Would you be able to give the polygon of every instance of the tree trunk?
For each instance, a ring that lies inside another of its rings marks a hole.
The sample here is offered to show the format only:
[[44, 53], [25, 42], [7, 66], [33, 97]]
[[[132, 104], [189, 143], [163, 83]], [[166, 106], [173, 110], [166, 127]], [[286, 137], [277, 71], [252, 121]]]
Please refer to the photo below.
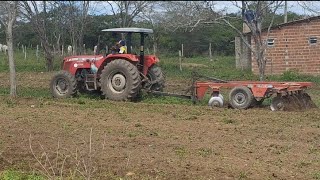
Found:
[[16, 72], [14, 60], [13, 51], [13, 36], [12, 32], [13, 24], [15, 20], [12, 20], [12, 18], [8, 24], [8, 26], [6, 32], [6, 37], [8, 48], [9, 67], [10, 71], [10, 95], [13, 99], [14, 98], [17, 96], [16, 87]]

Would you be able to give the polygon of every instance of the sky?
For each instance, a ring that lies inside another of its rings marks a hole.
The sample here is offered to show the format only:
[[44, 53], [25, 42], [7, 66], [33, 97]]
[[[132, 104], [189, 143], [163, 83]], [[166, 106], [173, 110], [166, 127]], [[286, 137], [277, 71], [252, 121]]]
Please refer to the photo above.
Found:
[[[304, 9], [301, 5], [305, 4], [304, 3], [310, 7], [312, 7], [312, 9], [317, 11], [320, 12], [320, 1], [308, 1], [310, 2], [304, 1], [287, 1], [288, 5], [287, 11], [290, 12], [288, 11], [294, 12], [301, 15], [316, 15], [316, 14]], [[113, 1], [104, 2], [100, 1], [93, 1], [92, 4], [94, 14], [112, 14], [111, 6], [108, 4], [110, 3], [114, 5]], [[233, 2], [236, 2], [234, 1], [215, 1], [216, 3], [215, 9], [220, 10], [225, 9], [226, 11], [224, 12], [229, 13], [235, 13], [239, 11], [239, 8], [235, 6]], [[283, 13], [283, 8], [282, 8], [277, 11], [279, 13]], [[241, 7], [241, 1], [237, 1], [237, 2]]]
[[[290, 12], [288, 11], [294, 12], [301, 15], [314, 15], [314, 13], [311, 13], [311, 12], [304, 9], [301, 5], [303, 5], [305, 4], [312, 8], [312, 9], [317, 11], [320, 12], [320, 1], [308, 1], [310, 2], [302, 1], [287, 1], [287, 11]], [[216, 1], [217, 3], [216, 8], [219, 10], [226, 8], [227, 12], [230, 13], [235, 13], [239, 11], [239, 8], [235, 6], [233, 2], [231, 1]], [[284, 9], [283, 8], [279, 8], [278, 13], [283, 13]], [[240, 6], [241, 6], [241, 1], [237, 1]]]

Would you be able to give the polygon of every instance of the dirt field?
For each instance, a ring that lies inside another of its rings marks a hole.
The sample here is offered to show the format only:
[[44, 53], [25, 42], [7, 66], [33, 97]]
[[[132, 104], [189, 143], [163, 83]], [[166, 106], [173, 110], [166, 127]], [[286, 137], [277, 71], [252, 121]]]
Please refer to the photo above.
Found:
[[[81, 99], [56, 100], [48, 98], [20, 98], [16, 100], [11, 100], [4, 96], [0, 96], [0, 172], [11, 168], [29, 172], [39, 169], [43, 172], [49, 171], [45, 174], [60, 176], [62, 168], [64, 177], [82, 176], [97, 179], [115, 179], [120, 177], [128, 179], [320, 179], [320, 113], [318, 109], [314, 109], [303, 112], [273, 112], [267, 107], [258, 108], [241, 111], [232, 109], [211, 109], [207, 106], [170, 104], [150, 104], [143, 102], [136, 103], [89, 99], [85, 100]], [[43, 73], [24, 73], [18, 75], [19, 86], [34, 88], [47, 88], [51, 74]], [[1, 87], [8, 86], [8, 81], [1, 81]], [[1, 73], [0, 78], [6, 79], [6, 75]], [[174, 84], [177, 82], [169, 81], [168, 83]], [[39, 160], [34, 157], [33, 152]]]

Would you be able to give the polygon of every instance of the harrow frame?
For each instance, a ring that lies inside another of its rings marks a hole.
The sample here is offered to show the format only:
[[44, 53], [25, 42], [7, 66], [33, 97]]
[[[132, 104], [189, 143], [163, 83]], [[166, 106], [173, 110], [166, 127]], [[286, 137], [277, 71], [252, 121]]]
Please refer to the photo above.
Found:
[[[229, 96], [229, 105], [236, 109], [245, 109], [256, 106], [262, 103], [263, 100], [267, 98], [273, 97], [270, 107], [272, 111], [281, 110], [290, 110], [294, 105], [294, 108], [299, 110], [311, 108], [316, 107], [312, 101], [310, 97], [305, 91], [307, 89], [313, 86], [313, 82], [292, 82], [260, 81], [227, 81], [211, 77], [200, 75], [193, 72], [192, 77], [192, 85], [189, 89], [191, 90], [191, 95], [186, 95], [164, 92], [152, 91], [153, 94], [168, 96], [172, 96], [190, 99], [195, 103], [203, 99], [208, 89], [211, 93], [211, 97], [209, 101], [208, 105], [212, 107], [223, 107], [224, 103], [223, 97], [221, 93], [220, 94], [220, 89], [231, 89]], [[201, 79], [207, 79], [205, 80], [199, 80]]]

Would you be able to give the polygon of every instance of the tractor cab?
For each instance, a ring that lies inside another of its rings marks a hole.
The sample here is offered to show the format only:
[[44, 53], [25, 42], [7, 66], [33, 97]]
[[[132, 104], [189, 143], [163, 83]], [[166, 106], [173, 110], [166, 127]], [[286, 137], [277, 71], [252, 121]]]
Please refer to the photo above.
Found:
[[[121, 33], [126, 35], [126, 39], [125, 39], [127, 51], [126, 54], [133, 54], [132, 51], [132, 38], [133, 34], [139, 34], [140, 36], [140, 40], [139, 57], [139, 64], [143, 66], [144, 64], [144, 53], [145, 37], [153, 33], [153, 31], [152, 29], [140, 28], [112, 28], [110, 29], [105, 29], [101, 31], [105, 32], [120, 33]], [[109, 54], [109, 50], [107, 50], [107, 57]], [[135, 53], [134, 55], [136, 55]]]

